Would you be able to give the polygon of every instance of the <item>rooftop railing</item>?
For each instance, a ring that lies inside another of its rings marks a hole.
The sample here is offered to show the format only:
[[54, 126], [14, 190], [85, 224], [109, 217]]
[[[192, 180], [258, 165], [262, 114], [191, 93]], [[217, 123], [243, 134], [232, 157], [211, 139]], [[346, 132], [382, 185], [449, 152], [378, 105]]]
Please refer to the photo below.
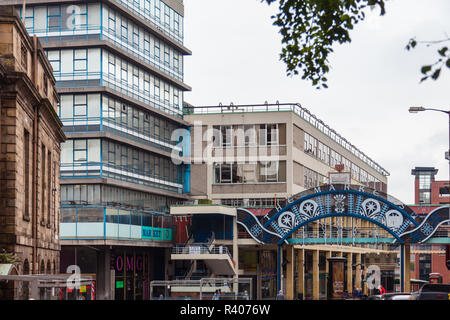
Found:
[[218, 106], [194, 106], [184, 105], [184, 115], [207, 114], [236, 113], [272, 112], [293, 112], [324, 134], [330, 138], [364, 162], [383, 176], [390, 176], [389, 172], [383, 168], [349, 142], [333, 129], [326, 125], [323, 121], [319, 119], [307, 109], [303, 107], [298, 103], [282, 103], [270, 104], [241, 105], [223, 105], [219, 104]]

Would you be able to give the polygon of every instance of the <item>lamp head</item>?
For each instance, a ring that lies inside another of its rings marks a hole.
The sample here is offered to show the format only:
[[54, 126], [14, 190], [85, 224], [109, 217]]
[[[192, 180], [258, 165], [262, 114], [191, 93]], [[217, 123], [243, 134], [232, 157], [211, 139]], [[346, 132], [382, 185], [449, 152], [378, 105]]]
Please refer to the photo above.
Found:
[[409, 110], [410, 113], [417, 113], [421, 111], [425, 111], [425, 108], [423, 107], [410, 107]]

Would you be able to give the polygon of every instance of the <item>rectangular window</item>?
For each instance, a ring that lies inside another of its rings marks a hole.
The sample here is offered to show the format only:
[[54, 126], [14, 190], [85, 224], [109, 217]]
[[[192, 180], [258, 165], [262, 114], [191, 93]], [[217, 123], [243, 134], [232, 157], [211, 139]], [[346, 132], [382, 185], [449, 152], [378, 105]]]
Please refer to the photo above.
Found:
[[133, 69], [133, 89], [135, 90], [139, 90], [139, 74], [138, 69], [134, 68], [136, 69]]
[[74, 70], [75, 72], [80, 71], [87, 71], [87, 49], [77, 49], [75, 50], [74, 51]]
[[126, 62], [122, 61], [121, 66], [121, 81], [123, 82], [127, 82], [128, 80], [128, 66]]
[[42, 144], [41, 149], [41, 221], [43, 224], [45, 217], [45, 209], [47, 188], [46, 183], [46, 177], [48, 173], [46, 171], [46, 148], [44, 144]]
[[178, 54], [174, 53], [173, 60], [173, 69], [178, 72], [179, 72], [179, 59]]
[[24, 195], [25, 199], [24, 204], [24, 218], [29, 218], [30, 214], [30, 159], [30, 135], [28, 131], [24, 129]]
[[116, 72], [115, 56], [109, 55], [108, 60], [108, 72], [110, 75], [115, 76]]
[[155, 79], [154, 88], [154, 95], [157, 99], [158, 100], [159, 100], [160, 94], [160, 83], [158, 79]]
[[121, 29], [121, 35], [122, 41], [127, 42], [128, 42], [128, 27], [126, 23], [126, 21], [122, 20]]
[[155, 0], [157, 1], [154, 1], [154, 16], [157, 21], [160, 21], [161, 14], [161, 10], [160, 8], [161, 2], [159, 0]]
[[26, 73], [28, 69], [28, 51], [24, 43], [22, 41], [21, 46], [21, 64]]
[[139, 31], [136, 27], [134, 28], [133, 29], [133, 47], [138, 49], [139, 47]]
[[54, 72], [60, 72], [61, 70], [61, 54], [60, 50], [56, 50], [56, 51], [46, 51], [48, 59], [52, 67]]
[[159, 42], [157, 39], [155, 42], [154, 48], [154, 52], [155, 60], [160, 60], [160, 51]]
[[164, 64], [168, 67], [170, 67], [170, 52], [169, 54], [168, 49], [165, 49], [164, 52]]
[[74, 162], [85, 162], [88, 160], [87, 157], [87, 140], [85, 139], [81, 139], [77, 140], [74, 140], [74, 144], [73, 157]]
[[164, 8], [164, 22], [165, 26], [170, 27], [170, 9], [169, 7], [165, 5]]
[[222, 126], [220, 127], [221, 133], [221, 135], [222, 147], [232, 146], [232, 126]]
[[73, 112], [74, 118], [86, 118], [87, 116], [87, 96], [86, 94], [83, 94], [79, 95], [74, 95], [74, 101], [73, 99], [74, 106], [74, 110]]
[[53, 174], [52, 169], [52, 154], [50, 150], [48, 150], [47, 157], [47, 225], [50, 226], [51, 220], [51, 202], [52, 196], [51, 198], [52, 190], [51, 179]]
[[47, 22], [48, 30], [51, 31], [55, 31], [60, 30], [61, 26], [61, 7], [59, 6], [51, 6], [47, 7]]
[[150, 43], [148, 39], [144, 39], [144, 55], [146, 56], [150, 56]]
[[116, 16], [114, 11], [110, 10], [109, 9], [108, 24], [108, 29], [111, 34], [115, 35], [116, 33]]
[[164, 84], [164, 101], [167, 103], [169, 103], [170, 99], [170, 95], [169, 86], [168, 84]]

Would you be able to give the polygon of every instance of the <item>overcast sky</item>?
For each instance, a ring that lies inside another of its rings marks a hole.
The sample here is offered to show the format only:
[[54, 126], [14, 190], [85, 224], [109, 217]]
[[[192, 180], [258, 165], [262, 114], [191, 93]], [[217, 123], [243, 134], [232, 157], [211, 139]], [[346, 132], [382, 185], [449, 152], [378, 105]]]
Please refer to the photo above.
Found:
[[194, 54], [185, 58], [185, 82], [194, 89], [185, 94], [185, 101], [197, 106], [223, 104], [249, 104], [292, 102], [301, 104], [389, 172], [388, 183], [388, 193], [407, 204], [414, 203], [414, 179], [410, 170], [416, 166], [433, 166], [439, 169], [437, 179], [449, 179], [449, 168], [444, 156], [449, 144], [449, 119], [444, 113], [429, 111], [416, 114], [408, 114], [408, 108], [413, 105], [450, 110], [450, 69], [443, 70], [438, 81], [426, 81], [420, 84], [420, 66], [436, 61], [438, 47], [428, 48], [423, 46], [413, 51], [405, 51], [409, 38], [415, 37], [419, 40], [440, 40], [450, 35], [450, 0], [393, 0], [388, 2], [386, 15], [379, 17], [379, 10], [371, 12], [363, 23], [358, 24], [351, 33], [352, 42], [343, 46], [336, 45], [330, 60], [332, 68], [327, 76], [329, 89], [318, 90], [300, 76], [290, 77], [286, 75], [284, 63], [279, 60], [281, 49], [281, 37], [271, 18], [278, 8], [276, 4], [269, 6], [259, 0], [184, 0], [185, 10], [185, 44]]

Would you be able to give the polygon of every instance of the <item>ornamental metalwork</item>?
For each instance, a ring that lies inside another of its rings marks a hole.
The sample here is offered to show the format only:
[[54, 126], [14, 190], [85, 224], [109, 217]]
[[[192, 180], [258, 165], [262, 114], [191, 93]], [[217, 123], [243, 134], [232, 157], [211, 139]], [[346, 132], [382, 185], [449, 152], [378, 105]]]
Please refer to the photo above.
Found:
[[[431, 237], [439, 226], [450, 221], [449, 207], [439, 207], [423, 219], [415, 213], [412, 209], [393, 197], [368, 187], [356, 185], [324, 185], [300, 193], [280, 203], [263, 217], [257, 217], [248, 210], [244, 209], [238, 209], [238, 221], [254, 239], [261, 243], [276, 243], [280, 244], [287, 241], [295, 231], [301, 228], [314, 221], [319, 220], [319, 230], [326, 238], [326, 227], [322, 219], [337, 217], [351, 217], [368, 221], [374, 225], [387, 231], [392, 237], [392, 243], [422, 243]], [[343, 227], [341, 219], [335, 219], [340, 223], [336, 225], [336, 233], [338, 238], [343, 239]], [[350, 232], [354, 244], [358, 229], [358, 223]], [[377, 240], [379, 236], [378, 229], [376, 235]]]

